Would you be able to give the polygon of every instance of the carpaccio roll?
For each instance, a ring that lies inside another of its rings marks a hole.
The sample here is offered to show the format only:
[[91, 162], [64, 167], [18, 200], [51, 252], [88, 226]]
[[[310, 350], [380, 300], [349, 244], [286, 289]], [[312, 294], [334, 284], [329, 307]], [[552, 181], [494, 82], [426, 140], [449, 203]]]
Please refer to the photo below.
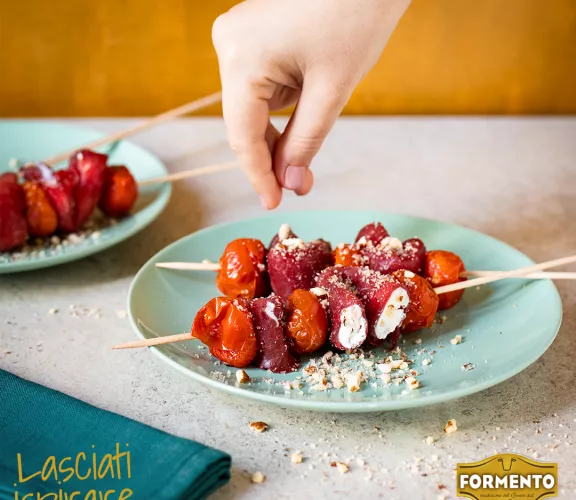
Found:
[[221, 361], [229, 365], [240, 368], [248, 366], [257, 355], [258, 345], [251, 315], [249, 309], [249, 301], [241, 298], [235, 299], [228, 297], [217, 297], [212, 299], [199, 310], [194, 319], [191, 330], [191, 336], [208, 346], [211, 354]]
[[368, 224], [362, 228], [360, 230], [356, 237], [355, 242], [356, 243], [360, 242], [361, 240], [365, 242], [369, 242], [373, 245], [377, 245], [385, 238], [389, 236], [388, 232], [380, 222], [376, 223], [372, 223]]
[[259, 351], [254, 362], [260, 369], [269, 370], [275, 373], [286, 373], [298, 370], [299, 362], [290, 351], [287, 339], [284, 334], [285, 316], [282, 299], [278, 295], [272, 294], [268, 297], [258, 298], [250, 301], [249, 308], [251, 313], [259, 347]]
[[18, 178], [16, 174], [12, 173], [5, 173], [0, 176], [0, 251], [6, 251], [20, 246], [25, 243], [27, 235], [27, 229], [26, 220], [24, 212], [24, 198], [22, 190], [18, 183]]
[[364, 306], [361, 300], [354, 292], [350, 283], [345, 280], [335, 269], [346, 269], [342, 267], [330, 267], [321, 272], [316, 281], [318, 286], [327, 292], [332, 326], [330, 334], [330, 342], [333, 347], [342, 350], [350, 350], [361, 346], [367, 338], [368, 326]]
[[100, 199], [104, 182], [104, 176], [107, 169], [107, 156], [103, 154], [98, 153], [88, 150], [80, 150], [70, 157], [69, 170], [75, 171], [77, 175], [77, 184], [74, 194], [76, 208], [75, 223], [76, 229], [81, 228], [91, 216]]
[[403, 270], [397, 270], [392, 275], [405, 286], [408, 291], [410, 302], [407, 308], [406, 316], [402, 324], [402, 333], [409, 333], [424, 328], [432, 327], [439, 304], [439, 297], [426, 279], [409, 271]]
[[383, 275], [366, 267], [335, 267], [333, 272], [341, 275], [344, 279], [348, 279], [353, 286], [364, 304], [368, 325], [368, 331], [367, 342], [374, 346], [381, 345], [390, 335], [392, 339], [396, 338], [393, 334], [399, 330], [405, 319], [410, 300], [408, 291], [404, 285], [391, 275]]
[[242, 297], [250, 299], [267, 295], [269, 291], [269, 281], [265, 266], [266, 258], [266, 249], [260, 240], [248, 238], [239, 238], [228, 243], [219, 261], [220, 267], [216, 280], [217, 287], [224, 295], [232, 297]]
[[329, 243], [323, 240], [315, 240], [307, 243], [297, 237], [287, 237], [293, 235], [287, 225], [283, 225], [278, 235], [278, 242], [269, 250], [267, 257], [268, 271], [272, 290], [286, 302], [291, 294], [296, 289], [308, 290], [315, 286], [315, 279], [318, 273], [333, 263], [332, 249]]
[[390, 237], [386, 237], [377, 245], [368, 244], [361, 251], [366, 258], [368, 267], [383, 274], [388, 274], [400, 269], [408, 270], [416, 274], [421, 274], [424, 264], [426, 256], [426, 249], [424, 244], [419, 238], [414, 238], [407, 240], [403, 243], [396, 238]]

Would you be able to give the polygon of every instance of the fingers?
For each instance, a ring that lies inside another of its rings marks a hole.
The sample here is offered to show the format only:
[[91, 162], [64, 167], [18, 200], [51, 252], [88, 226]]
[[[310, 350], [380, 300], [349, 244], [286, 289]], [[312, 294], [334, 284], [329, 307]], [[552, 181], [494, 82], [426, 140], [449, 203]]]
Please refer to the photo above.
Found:
[[231, 88], [223, 78], [223, 112], [230, 145], [247, 177], [254, 189], [259, 195], [264, 208], [271, 209], [277, 207], [281, 200], [281, 188], [272, 169], [272, 155], [268, 144], [276, 142], [277, 136], [269, 123], [269, 113], [267, 101], [257, 97], [248, 89], [239, 92], [237, 86]]
[[300, 195], [308, 194], [313, 183], [313, 176], [309, 168], [312, 161], [341, 112], [349, 97], [350, 91], [346, 85], [338, 86], [324, 78], [314, 78], [310, 75], [305, 80], [301, 95], [294, 112], [284, 132], [278, 141], [274, 156], [274, 169], [279, 183], [287, 189], [293, 190]]

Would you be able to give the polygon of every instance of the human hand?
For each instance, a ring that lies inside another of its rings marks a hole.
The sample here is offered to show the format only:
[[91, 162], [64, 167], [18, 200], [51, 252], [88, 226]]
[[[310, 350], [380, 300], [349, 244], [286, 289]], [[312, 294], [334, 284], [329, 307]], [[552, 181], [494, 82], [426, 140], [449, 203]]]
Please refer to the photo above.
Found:
[[[223, 111], [230, 144], [248, 178], [259, 195], [265, 208], [272, 209], [280, 204], [283, 188], [295, 191], [299, 195], [307, 194], [312, 187], [313, 179], [310, 164], [356, 86], [377, 61], [395, 27], [411, 0], [246, 0], [218, 18], [213, 25], [213, 42], [218, 55], [223, 93]], [[284, 132], [280, 134], [270, 122], [270, 111], [284, 108], [296, 103], [296, 107]]]

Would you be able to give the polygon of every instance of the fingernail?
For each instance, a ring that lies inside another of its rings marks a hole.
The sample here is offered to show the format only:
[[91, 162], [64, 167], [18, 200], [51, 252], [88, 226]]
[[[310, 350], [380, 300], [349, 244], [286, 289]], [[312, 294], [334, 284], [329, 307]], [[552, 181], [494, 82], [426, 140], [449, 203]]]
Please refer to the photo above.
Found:
[[260, 194], [260, 199], [262, 207], [267, 210], [268, 210], [269, 207], [268, 206], [267, 200], [261, 195]]
[[303, 187], [305, 172], [306, 167], [298, 166], [288, 166], [286, 169], [284, 183], [284, 187], [291, 190], [297, 190]]

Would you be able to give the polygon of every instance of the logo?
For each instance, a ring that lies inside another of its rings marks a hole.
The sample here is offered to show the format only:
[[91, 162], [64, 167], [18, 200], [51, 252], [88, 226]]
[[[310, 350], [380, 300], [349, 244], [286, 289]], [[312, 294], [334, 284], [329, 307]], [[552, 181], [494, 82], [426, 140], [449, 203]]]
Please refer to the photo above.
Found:
[[474, 463], [457, 463], [457, 496], [469, 498], [476, 500], [522, 499], [539, 500], [558, 496], [558, 464], [538, 462], [517, 454], [499, 454], [482, 461]]

